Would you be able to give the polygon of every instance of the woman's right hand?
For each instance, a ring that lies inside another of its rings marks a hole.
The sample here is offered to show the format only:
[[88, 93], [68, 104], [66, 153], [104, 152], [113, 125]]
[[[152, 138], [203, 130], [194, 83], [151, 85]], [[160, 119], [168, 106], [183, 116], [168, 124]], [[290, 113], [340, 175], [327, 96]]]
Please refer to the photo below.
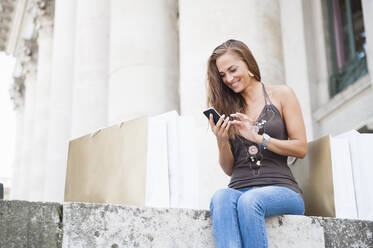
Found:
[[228, 141], [229, 139], [228, 131], [230, 127], [231, 123], [231, 122], [228, 115], [225, 119], [225, 115], [223, 114], [215, 125], [214, 121], [213, 120], [213, 116], [211, 113], [209, 117], [209, 122], [213, 133], [214, 133], [217, 138], [218, 141]]

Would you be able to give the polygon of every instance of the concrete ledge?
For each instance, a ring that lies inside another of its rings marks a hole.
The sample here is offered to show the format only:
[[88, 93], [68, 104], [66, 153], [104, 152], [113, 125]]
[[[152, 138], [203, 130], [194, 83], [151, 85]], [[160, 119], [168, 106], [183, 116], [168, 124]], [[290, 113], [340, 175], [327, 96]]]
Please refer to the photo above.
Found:
[[340, 247], [348, 247], [352, 248], [359, 247], [357, 248], [373, 247], [373, 221], [356, 220], [340, 219], [333, 218], [311, 217], [307, 218], [311, 218], [322, 226], [324, 231], [325, 247], [337, 248]]
[[[110, 247], [114, 248], [125, 247], [214, 247], [210, 212], [201, 210], [144, 208], [102, 204], [70, 203], [65, 203], [63, 207], [64, 211], [64, 232], [63, 247]], [[367, 221], [285, 215], [273, 217], [266, 220], [269, 243], [269, 247], [278, 248], [308, 247], [313, 248], [323, 247], [338, 248], [363, 247], [373, 247], [373, 222]]]
[[[85, 247], [93, 248], [98, 247], [118, 248], [123, 247], [160, 247], [164, 248], [193, 247], [214, 247], [211, 218], [209, 211], [180, 209], [164, 209], [102, 204], [78, 203], [66, 203], [62, 205], [55, 203], [39, 203], [19, 201], [0, 201], [0, 246], [9, 248], [18, 247], [62, 247], [66, 248]], [[306, 247], [314, 248], [325, 247], [332, 248], [373, 247], [373, 222], [369, 221], [285, 215], [266, 219], [266, 224], [270, 248], [280, 248]], [[61, 228], [63, 222], [63, 232]]]
[[23, 247], [34, 248], [60, 248], [62, 239], [61, 218], [61, 213], [62, 205], [55, 203], [42, 203], [19, 201], [0, 201], [0, 247], [9, 248], [18, 248]]
[[160, 247], [164, 248], [169, 247], [213, 247], [213, 239], [209, 212], [179, 209], [162, 209], [100, 204], [67, 203], [63, 205], [64, 211], [63, 221], [64, 225], [63, 247], [110, 247], [114, 248], [125, 247]]

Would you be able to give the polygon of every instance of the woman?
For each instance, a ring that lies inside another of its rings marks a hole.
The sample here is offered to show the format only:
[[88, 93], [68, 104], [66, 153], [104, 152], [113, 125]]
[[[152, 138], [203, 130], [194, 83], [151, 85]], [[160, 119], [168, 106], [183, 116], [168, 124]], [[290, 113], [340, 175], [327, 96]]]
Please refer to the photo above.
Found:
[[261, 77], [258, 65], [247, 46], [242, 42], [235, 40], [228, 40], [214, 50], [208, 61], [208, 105], [214, 107], [219, 113], [223, 114], [220, 119], [215, 125], [211, 114], [209, 121], [213, 132], [216, 136], [219, 150], [219, 162], [223, 170], [231, 179], [229, 186], [216, 192], [212, 197], [210, 207], [212, 217], [215, 242], [217, 247], [268, 247], [265, 225], [265, 217], [283, 214], [304, 214], [304, 204], [301, 191], [287, 165], [287, 156], [302, 158], [306, 155], [307, 147], [305, 127], [299, 103], [293, 91], [285, 85], [264, 85], [261, 81]]

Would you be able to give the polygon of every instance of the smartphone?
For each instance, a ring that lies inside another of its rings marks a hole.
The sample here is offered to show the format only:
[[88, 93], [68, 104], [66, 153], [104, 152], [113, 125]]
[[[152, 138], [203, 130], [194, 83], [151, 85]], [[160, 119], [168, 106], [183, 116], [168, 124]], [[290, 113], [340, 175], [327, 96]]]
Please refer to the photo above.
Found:
[[216, 124], [220, 118], [221, 117], [219, 113], [213, 108], [212, 107], [208, 109], [204, 111], [203, 110], [203, 114], [209, 119], [210, 114], [214, 115], [213, 116], [213, 119], [215, 124], [216, 126]]

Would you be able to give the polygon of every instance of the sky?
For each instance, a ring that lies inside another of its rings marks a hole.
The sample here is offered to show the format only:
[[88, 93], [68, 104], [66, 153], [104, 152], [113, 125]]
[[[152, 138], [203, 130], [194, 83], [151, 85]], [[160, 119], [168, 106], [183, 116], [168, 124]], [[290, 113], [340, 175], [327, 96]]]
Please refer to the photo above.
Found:
[[12, 80], [11, 81], [15, 60], [13, 57], [7, 55], [3, 52], [0, 52], [0, 133], [0, 181], [5, 178], [10, 179], [12, 171], [12, 166], [15, 144], [15, 112], [13, 109], [13, 104], [10, 99], [9, 90]]

